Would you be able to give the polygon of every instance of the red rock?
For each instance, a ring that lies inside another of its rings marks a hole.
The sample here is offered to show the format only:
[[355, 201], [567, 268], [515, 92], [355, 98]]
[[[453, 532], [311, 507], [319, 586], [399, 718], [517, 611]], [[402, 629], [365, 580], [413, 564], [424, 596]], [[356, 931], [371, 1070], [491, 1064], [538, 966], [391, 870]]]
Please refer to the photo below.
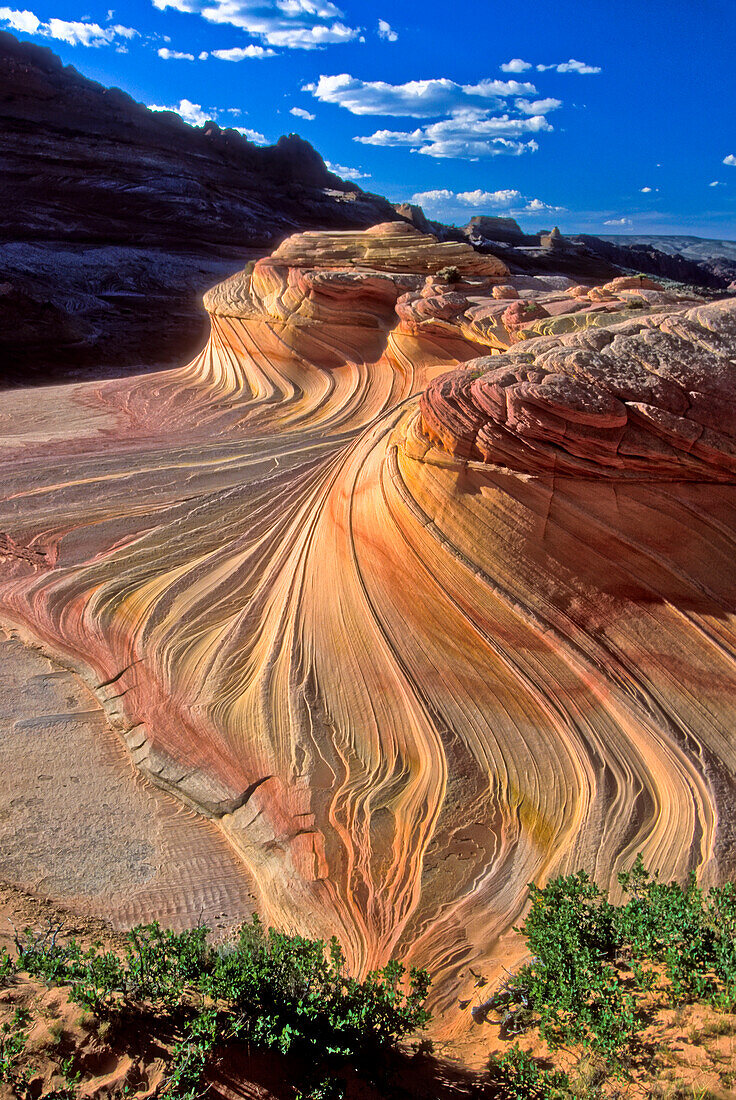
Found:
[[[678, 320], [669, 315], [654, 316], [613, 328], [591, 347], [584, 332], [526, 343], [489, 370], [487, 359], [469, 363], [465, 372], [454, 372], [450, 391], [439, 378], [422, 397], [422, 419], [454, 454], [479, 453], [485, 461], [534, 472], [547, 468], [577, 476], [622, 477], [641, 476], [680, 480], [736, 480], [736, 367], [733, 360], [713, 350], [704, 351], [697, 333], [718, 333], [720, 351], [729, 350], [736, 335], [736, 300], [683, 311]], [[449, 393], [462, 395], [447, 414]]]

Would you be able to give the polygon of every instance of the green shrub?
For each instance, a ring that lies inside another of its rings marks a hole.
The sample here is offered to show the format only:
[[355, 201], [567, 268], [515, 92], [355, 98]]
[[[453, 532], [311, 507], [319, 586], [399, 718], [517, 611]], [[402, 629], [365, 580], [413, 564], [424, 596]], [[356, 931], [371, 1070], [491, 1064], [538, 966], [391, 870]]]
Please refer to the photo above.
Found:
[[568, 1095], [569, 1082], [566, 1074], [560, 1071], [542, 1069], [535, 1060], [515, 1043], [511, 1048], [502, 1055], [490, 1058], [488, 1067], [491, 1081], [498, 1085], [502, 1098], [510, 1100], [557, 1100]]
[[533, 961], [520, 971], [508, 988], [508, 1003], [518, 1008], [531, 1009], [538, 1019], [540, 1033], [553, 1047], [568, 1043], [578, 1043], [614, 1060], [627, 1048], [638, 1026], [633, 999], [622, 987], [617, 971], [613, 964], [620, 942], [615, 909], [583, 871], [555, 879], [543, 889], [530, 885], [532, 904], [523, 929]]
[[626, 944], [634, 959], [645, 959], [663, 963], [671, 986], [673, 1001], [678, 1002], [690, 998], [710, 997], [714, 994], [713, 971], [717, 933], [704, 906], [702, 893], [696, 884], [694, 875], [690, 875], [684, 887], [675, 882], [665, 884], [645, 870], [640, 854], [630, 872], [619, 874], [619, 883], [631, 897], [615, 914], [621, 941]]
[[0, 949], [0, 984], [7, 982], [13, 975], [16, 969], [13, 961], [6, 948]]
[[25, 1083], [25, 1076], [20, 1069], [19, 1064], [24, 1054], [28, 1037], [28, 1013], [22, 1009], [17, 1009], [10, 1021], [4, 1022], [0, 1028], [0, 1082], [10, 1085], [21, 1086]]
[[[182, 1038], [176, 1043], [165, 1095], [178, 1100], [194, 1100], [214, 1046], [246, 1039], [252, 1046], [300, 1055], [317, 1073], [350, 1060], [358, 1068], [370, 1067], [376, 1053], [428, 1023], [430, 1016], [423, 1006], [430, 983], [427, 972], [411, 969], [405, 989], [405, 969], [395, 960], [359, 981], [345, 974], [345, 960], [337, 940], [326, 943], [265, 929], [256, 917], [241, 928], [237, 941], [217, 948], [210, 946], [206, 927], [180, 933], [163, 930], [157, 922], [130, 931], [124, 960], [96, 945], [84, 952], [74, 940], [59, 943], [60, 925], [35, 935], [28, 931], [18, 941], [19, 967], [51, 983], [71, 985], [70, 998], [99, 1015], [153, 1008], [159, 1018], [167, 1016]], [[326, 1091], [316, 1082], [311, 1082], [313, 1095]]]
[[692, 874], [684, 884], [660, 882], [658, 875], [647, 872], [640, 855], [630, 870], [618, 876], [626, 901], [615, 907], [584, 871], [552, 880], [543, 890], [530, 884], [531, 907], [521, 931], [526, 937], [532, 960], [504, 983], [488, 1002], [488, 1008], [502, 1013], [502, 1027], [511, 1034], [538, 1024], [541, 1036], [554, 1048], [566, 1044], [580, 1045], [619, 1069], [636, 1046], [636, 1035], [643, 1025], [646, 997], [654, 992], [674, 1003], [697, 999], [730, 1011], [736, 1004], [736, 883], [712, 889], [704, 896]]

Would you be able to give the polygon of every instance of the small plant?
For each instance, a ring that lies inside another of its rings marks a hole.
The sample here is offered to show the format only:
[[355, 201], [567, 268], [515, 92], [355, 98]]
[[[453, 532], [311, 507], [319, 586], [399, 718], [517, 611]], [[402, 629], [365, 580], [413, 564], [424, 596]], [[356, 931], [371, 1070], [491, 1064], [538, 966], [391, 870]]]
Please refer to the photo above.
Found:
[[24, 1009], [18, 1008], [15, 1012], [11, 1020], [4, 1022], [0, 1028], [0, 1083], [18, 1086], [25, 1083], [26, 1076], [20, 1069], [20, 1063], [25, 1051], [28, 1038], [27, 1026], [29, 1021], [29, 1014]]
[[573, 1042], [590, 1048], [609, 1060], [615, 1061], [627, 1050], [638, 1027], [633, 998], [624, 990], [613, 963], [620, 940], [615, 920], [615, 910], [584, 871], [551, 881], [544, 890], [530, 885], [532, 905], [523, 928], [533, 960], [506, 985], [506, 1009], [526, 1022], [532, 1012], [537, 1017], [541, 1036], [554, 1047]]
[[453, 284], [461, 281], [461, 274], [457, 266], [450, 265], [440, 269], [437, 273], [437, 278], [443, 280], [448, 283]]
[[12, 959], [5, 947], [0, 950], [0, 985], [7, 983], [14, 974], [16, 969]]
[[516, 1043], [502, 1055], [493, 1057], [489, 1061], [489, 1078], [500, 1087], [501, 1095], [509, 1100], [556, 1100], [567, 1095], [569, 1081], [566, 1074], [560, 1071], [545, 1070], [526, 1052]]
[[[102, 1022], [95, 1029], [100, 1040], [122, 1012], [154, 1011], [158, 1017], [167, 1017], [182, 1036], [175, 1046], [164, 1094], [172, 1100], [193, 1100], [201, 1094], [201, 1082], [214, 1046], [244, 1040], [257, 1047], [298, 1054], [310, 1065], [309, 1083], [315, 1096], [320, 1081], [332, 1080], [339, 1065], [349, 1058], [356, 1069], [372, 1068], [376, 1055], [413, 1031], [424, 1028], [430, 1018], [423, 1005], [430, 984], [427, 972], [413, 969], [406, 976], [404, 967], [395, 960], [359, 981], [346, 974], [344, 956], [336, 938], [328, 944], [267, 929], [255, 918], [241, 928], [237, 941], [216, 949], [208, 943], [208, 930], [202, 927], [180, 933], [162, 929], [156, 922], [130, 931], [124, 959], [96, 944], [84, 952], [74, 939], [61, 943], [61, 924], [50, 924], [46, 930], [17, 937], [20, 967], [52, 984], [70, 986], [69, 998]], [[23, 1043], [7, 1038], [8, 1065], [22, 1051]], [[75, 1088], [73, 1061], [61, 1066], [67, 1078], [66, 1090]]]

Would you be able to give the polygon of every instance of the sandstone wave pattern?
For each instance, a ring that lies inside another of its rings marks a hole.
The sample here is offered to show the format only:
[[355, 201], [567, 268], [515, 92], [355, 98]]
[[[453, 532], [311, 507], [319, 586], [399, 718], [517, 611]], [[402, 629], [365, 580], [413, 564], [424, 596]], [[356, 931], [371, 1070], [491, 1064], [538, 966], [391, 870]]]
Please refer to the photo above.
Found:
[[[457, 1036], [469, 1025], [457, 1002], [473, 995], [472, 969], [494, 977], [521, 957], [513, 926], [522, 915], [527, 883], [582, 866], [608, 884], [638, 854], [668, 877], [695, 870], [706, 884], [736, 873], [735, 630], [736, 591], [736, 300], [688, 299], [634, 278], [584, 288], [563, 277], [514, 276], [495, 258], [394, 223], [363, 232], [303, 233], [206, 295], [213, 330], [205, 350], [186, 368], [129, 379], [9, 393], [2, 415], [3, 502], [0, 509], [0, 616], [86, 679], [142, 774], [225, 839], [265, 920], [312, 935], [337, 934], [356, 970], [382, 963], [392, 952], [433, 971], [440, 1031]], [[197, 868], [201, 881], [224, 875], [212, 842], [212, 865]]]

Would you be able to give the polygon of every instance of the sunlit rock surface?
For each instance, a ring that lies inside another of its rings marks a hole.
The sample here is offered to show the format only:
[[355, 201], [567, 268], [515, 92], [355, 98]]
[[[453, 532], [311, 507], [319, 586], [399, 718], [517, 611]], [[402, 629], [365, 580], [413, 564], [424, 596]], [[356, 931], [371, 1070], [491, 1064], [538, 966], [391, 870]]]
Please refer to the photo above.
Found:
[[[392, 225], [362, 234], [303, 234], [207, 295], [213, 334], [200, 356], [183, 369], [121, 381], [12, 392], [2, 408], [4, 499], [0, 515], [0, 614], [86, 673], [142, 775], [212, 822], [238, 857], [265, 919], [310, 934], [339, 936], [355, 969], [379, 964], [393, 951], [434, 972], [438, 1031], [456, 1038], [472, 1027], [457, 1002], [473, 995], [472, 969], [494, 977], [521, 957], [516, 935], [528, 882], [582, 866], [609, 884], [639, 851], [668, 877], [695, 869], [706, 883], [736, 872], [733, 710], [736, 690], [734, 420], [736, 299], [711, 303], [622, 286], [574, 297], [572, 278], [511, 276], [496, 259]], [[530, 303], [528, 324], [505, 325], [509, 305]], [[214, 856], [197, 869], [202, 883], [223, 876]]]

